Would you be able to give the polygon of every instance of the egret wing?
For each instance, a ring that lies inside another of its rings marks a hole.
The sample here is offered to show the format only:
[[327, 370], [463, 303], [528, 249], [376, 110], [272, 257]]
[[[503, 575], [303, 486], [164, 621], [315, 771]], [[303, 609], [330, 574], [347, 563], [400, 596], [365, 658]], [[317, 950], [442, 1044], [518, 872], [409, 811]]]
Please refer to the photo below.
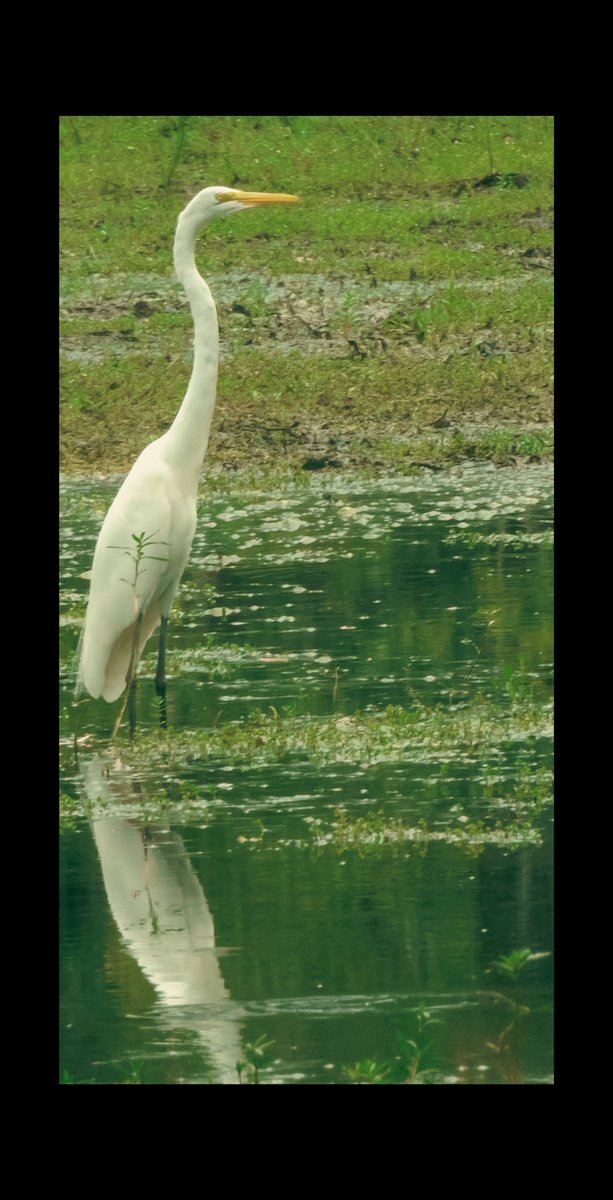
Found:
[[106, 700], [116, 699], [124, 689], [133, 641], [136, 617], [142, 617], [138, 654], [160, 619], [159, 599], [172, 583], [175, 573], [172, 550], [173, 512], [166, 471], [162, 469], [137, 470], [139, 460], [121, 488], [104, 521], [95, 550], [79, 671], [80, 681], [93, 697], [103, 695]]

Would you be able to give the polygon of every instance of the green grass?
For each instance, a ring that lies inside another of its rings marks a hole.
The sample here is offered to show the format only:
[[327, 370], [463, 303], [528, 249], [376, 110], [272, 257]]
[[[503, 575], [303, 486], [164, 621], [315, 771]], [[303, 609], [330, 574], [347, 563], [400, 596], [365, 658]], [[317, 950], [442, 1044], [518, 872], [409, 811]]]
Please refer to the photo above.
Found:
[[[126, 469], [143, 446], [170, 424], [185, 391], [191, 359], [191, 317], [172, 272], [172, 244], [178, 212], [198, 189], [211, 183], [300, 193], [302, 205], [259, 211], [210, 227], [198, 248], [204, 275], [229, 273], [233, 282], [213, 281], [219, 311], [223, 354], [218, 406], [209, 456], [212, 469], [276, 464], [279, 446], [261, 439], [244, 446], [243, 421], [310, 419], [295, 467], [318, 450], [322, 432], [349, 437], [355, 427], [380, 443], [385, 466], [403, 465], [404, 450], [394, 450], [408, 416], [422, 426], [448, 409], [455, 418], [479, 416], [492, 424], [512, 419], [518, 427], [551, 418], [553, 121], [548, 117], [73, 117], [61, 118], [61, 261], [63, 305], [62, 464], [66, 470]], [[493, 167], [502, 177], [498, 187], [474, 187]], [[405, 297], [384, 291], [391, 281], [413, 287]], [[502, 186], [512, 172], [527, 177], [525, 187]], [[347, 465], [362, 466], [361, 455]]]
[[[74, 117], [61, 119], [63, 250], [68, 273], [96, 259], [106, 268], [124, 271], [154, 269], [166, 271], [178, 206], [199, 188], [213, 183], [299, 192], [305, 201], [299, 211], [258, 214], [257, 233], [271, 271], [286, 271], [283, 245], [306, 245], [314, 265], [298, 264], [298, 271], [339, 268], [354, 242], [369, 238], [396, 247], [418, 246], [427, 230], [434, 230], [437, 243], [458, 243], [464, 231], [478, 229], [491, 241], [518, 216], [551, 206], [553, 124], [549, 117], [431, 117], [189, 117], [185, 127], [177, 117]], [[488, 128], [497, 170], [526, 172], [531, 180], [525, 189], [473, 189], [472, 185], [489, 171]], [[247, 230], [230, 221], [207, 239], [207, 258], [212, 270], [223, 263], [229, 247], [250, 237]], [[260, 249], [249, 244], [246, 257], [257, 267]], [[441, 202], [447, 202], [449, 215], [441, 218]], [[167, 174], [173, 160], [176, 164], [170, 182]]]

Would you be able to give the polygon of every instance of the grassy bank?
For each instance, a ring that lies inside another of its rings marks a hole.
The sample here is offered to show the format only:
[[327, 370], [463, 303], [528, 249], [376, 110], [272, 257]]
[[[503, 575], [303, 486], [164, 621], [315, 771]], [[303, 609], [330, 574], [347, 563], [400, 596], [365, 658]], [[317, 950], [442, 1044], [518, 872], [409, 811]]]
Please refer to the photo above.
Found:
[[552, 119], [541, 117], [68, 117], [61, 120], [62, 411], [61, 426], [62, 467], [68, 472], [126, 470], [144, 445], [169, 427], [188, 383], [191, 358], [191, 317], [172, 267], [172, 243], [177, 214], [197, 189], [211, 183], [301, 193], [304, 202], [291, 210], [256, 211], [213, 226], [200, 242], [199, 262], [218, 303], [222, 349], [217, 412], [207, 461], [210, 472], [250, 468], [403, 470], [475, 457], [505, 462], [550, 455], [552, 387]]

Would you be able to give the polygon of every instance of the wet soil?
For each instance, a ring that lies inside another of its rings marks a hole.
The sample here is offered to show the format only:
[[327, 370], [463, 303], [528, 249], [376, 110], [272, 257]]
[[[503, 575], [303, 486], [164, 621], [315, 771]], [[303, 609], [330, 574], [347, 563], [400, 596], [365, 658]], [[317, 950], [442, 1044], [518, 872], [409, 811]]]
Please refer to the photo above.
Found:
[[[490, 366], [533, 353], [536, 339], [549, 340], [550, 327], [477, 328], [424, 338], [414, 317], [439, 301], [448, 287], [447, 281], [378, 281], [374, 264], [366, 281], [343, 276], [295, 275], [274, 278], [260, 271], [219, 274], [208, 278], [218, 306], [221, 347], [221, 371], [216, 414], [206, 465], [212, 472], [285, 465], [305, 470], [427, 466], [481, 456], [477, 443], [494, 430], [549, 431], [552, 417], [551, 389], [511, 382], [487, 395], [451, 395], [436, 382], [428, 386], [428, 371], [436, 372], [439, 380], [449, 362], [456, 370], [462, 357]], [[142, 446], [144, 428], [150, 439], [160, 435], [170, 424], [188, 378], [191, 361], [191, 326], [186, 298], [174, 278], [155, 275], [123, 275], [111, 280], [92, 275], [87, 290], [62, 300], [62, 359], [87, 373], [86, 395], [96, 373], [111, 364], [119, 368], [117, 380], [104, 386], [114, 393], [84, 412], [70, 412], [62, 423], [62, 458], [65, 471], [127, 469]], [[493, 280], [455, 280], [455, 286], [478, 294], [518, 295], [533, 282], [535, 270], [551, 271], [552, 257], [536, 245], [521, 255], [524, 273]], [[135, 409], [119, 403], [128, 385], [121, 376], [132, 362], [145, 386], [135, 429]], [[334, 367], [307, 403], [301, 396], [300, 379], [316, 379], [317, 362]], [[543, 452], [538, 444], [526, 453], [512, 442], [497, 447], [503, 461], [523, 461]], [[278, 364], [290, 361], [295, 385], [285, 391]], [[156, 405], [155, 390], [170, 395], [162, 414]], [[425, 385], [404, 389], [418, 369]], [[250, 368], [257, 354], [256, 388]], [[510, 257], [518, 251], [501, 247]]]

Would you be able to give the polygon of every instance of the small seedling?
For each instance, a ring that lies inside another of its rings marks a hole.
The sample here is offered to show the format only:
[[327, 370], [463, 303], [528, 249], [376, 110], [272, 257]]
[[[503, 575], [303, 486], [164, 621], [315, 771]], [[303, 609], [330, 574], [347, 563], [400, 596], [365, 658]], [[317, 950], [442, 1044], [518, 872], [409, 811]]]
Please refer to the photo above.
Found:
[[352, 1082], [360, 1084], [382, 1084], [388, 1081], [392, 1069], [390, 1064], [380, 1063], [375, 1060], [369, 1059], [365, 1059], [351, 1067], [346, 1068], [346, 1074]]
[[432, 1017], [430, 1012], [422, 1004], [417, 1013], [415, 1038], [408, 1038], [402, 1033], [398, 1033], [399, 1052], [392, 1061], [382, 1063], [372, 1059], [366, 1059], [345, 1070], [351, 1082], [377, 1084], [412, 1084], [432, 1082], [440, 1072], [440, 1066], [435, 1064], [434, 1047], [435, 1043], [433, 1039], [424, 1040], [424, 1032], [434, 1026], [445, 1024], [441, 1019]]
[[274, 1045], [274, 1041], [266, 1041], [263, 1034], [253, 1043], [246, 1043], [244, 1049], [247, 1062], [237, 1061], [236, 1068], [239, 1079], [239, 1084], [243, 1082], [242, 1076], [244, 1072], [250, 1069], [253, 1075], [251, 1082], [255, 1084], [259, 1084], [259, 1071], [261, 1068], [267, 1051]]

